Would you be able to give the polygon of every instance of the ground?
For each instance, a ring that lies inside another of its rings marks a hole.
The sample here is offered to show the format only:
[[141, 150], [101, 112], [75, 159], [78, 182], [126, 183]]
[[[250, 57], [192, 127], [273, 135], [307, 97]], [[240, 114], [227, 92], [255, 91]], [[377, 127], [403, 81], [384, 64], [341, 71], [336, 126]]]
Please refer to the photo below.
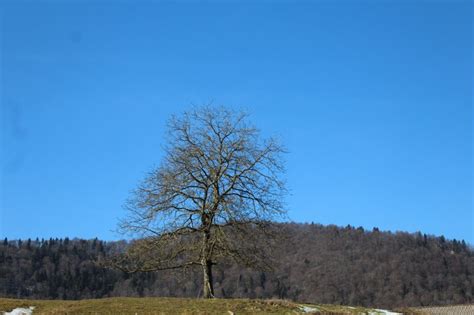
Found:
[[414, 309], [421, 313], [419, 314], [440, 315], [450, 314], [463, 315], [473, 315], [474, 313], [474, 304], [469, 304], [471, 305], [458, 305], [442, 306], [428, 307], [418, 308]]
[[33, 315], [50, 314], [48, 315], [65, 314], [71, 315], [78, 314], [157, 314], [225, 314], [229, 315], [252, 314], [301, 314], [306, 313], [329, 314], [391, 314], [371, 309], [328, 305], [320, 305], [302, 304], [288, 301], [276, 300], [225, 299], [214, 299], [210, 300], [200, 299], [170, 298], [110, 298], [74, 301], [52, 300], [29, 300], [7, 299], [0, 298], [0, 314], [11, 311], [16, 308], [27, 308], [34, 305]]

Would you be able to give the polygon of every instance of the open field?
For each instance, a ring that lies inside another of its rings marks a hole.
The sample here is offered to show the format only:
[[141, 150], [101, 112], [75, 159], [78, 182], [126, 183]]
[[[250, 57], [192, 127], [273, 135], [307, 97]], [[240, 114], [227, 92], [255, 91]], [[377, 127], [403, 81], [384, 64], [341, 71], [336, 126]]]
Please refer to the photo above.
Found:
[[35, 305], [33, 315], [50, 314], [48, 315], [64, 314], [158, 314], [264, 314], [297, 314], [317, 312], [319, 314], [383, 314], [371, 309], [326, 305], [320, 305], [300, 304], [292, 302], [279, 300], [221, 299], [206, 300], [202, 299], [170, 298], [109, 298], [89, 300], [70, 301], [58, 300], [31, 300], [9, 299], [0, 298], [0, 315], [19, 307], [27, 308]]
[[457, 305], [447, 306], [431, 307], [427, 307], [413, 309], [421, 313], [422, 314], [439, 315], [449, 314], [464, 315], [470, 315], [474, 314], [474, 304], [469, 304], [471, 305]]

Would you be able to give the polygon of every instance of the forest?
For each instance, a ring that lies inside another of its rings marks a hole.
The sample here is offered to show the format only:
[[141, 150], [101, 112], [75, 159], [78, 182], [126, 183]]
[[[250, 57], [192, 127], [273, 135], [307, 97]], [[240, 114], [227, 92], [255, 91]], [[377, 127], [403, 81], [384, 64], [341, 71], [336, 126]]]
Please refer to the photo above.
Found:
[[[318, 224], [274, 223], [284, 236], [272, 251], [274, 269], [270, 272], [242, 268], [230, 262], [215, 266], [214, 273], [215, 293], [217, 297], [278, 298], [303, 302], [391, 308], [396, 307], [472, 303], [474, 299], [474, 249], [463, 241], [445, 239], [420, 233], [390, 232], [351, 227], [325, 226]], [[47, 299], [78, 299], [120, 296], [162, 296], [195, 297], [202, 295], [202, 275], [194, 269], [129, 274], [103, 266], [100, 261], [114, 253], [121, 252], [131, 243], [124, 241], [113, 241], [107, 242], [96, 239], [88, 240], [63, 238], [65, 239], [5, 240], [0, 242], [0, 297]]]

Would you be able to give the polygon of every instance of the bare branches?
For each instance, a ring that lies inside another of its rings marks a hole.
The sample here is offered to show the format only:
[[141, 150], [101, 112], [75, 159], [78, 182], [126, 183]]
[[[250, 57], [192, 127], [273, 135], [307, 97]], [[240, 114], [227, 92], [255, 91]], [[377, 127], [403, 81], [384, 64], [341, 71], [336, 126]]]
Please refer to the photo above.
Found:
[[154, 271], [176, 269], [193, 266], [199, 264], [199, 256], [189, 242], [185, 241], [185, 237], [181, 234], [185, 231], [181, 231], [176, 233], [163, 235], [159, 237], [142, 239], [131, 244], [128, 250], [125, 254], [113, 256], [110, 260], [109, 265], [128, 273]]
[[141, 241], [137, 241], [126, 254], [116, 259], [115, 263], [131, 271], [147, 271], [179, 268], [200, 264], [214, 264], [218, 259], [231, 258], [246, 265], [259, 265], [264, 258], [263, 251], [252, 245], [252, 236], [265, 232], [266, 222], [284, 215], [283, 198], [286, 192], [283, 176], [285, 170], [281, 157], [285, 150], [275, 139], [260, 140], [259, 130], [247, 122], [247, 114], [220, 107], [207, 107], [194, 109], [179, 116], [173, 116], [168, 123], [168, 140], [165, 158], [159, 167], [150, 172], [133, 194], [126, 207], [130, 215], [121, 222], [121, 230], [146, 238]]

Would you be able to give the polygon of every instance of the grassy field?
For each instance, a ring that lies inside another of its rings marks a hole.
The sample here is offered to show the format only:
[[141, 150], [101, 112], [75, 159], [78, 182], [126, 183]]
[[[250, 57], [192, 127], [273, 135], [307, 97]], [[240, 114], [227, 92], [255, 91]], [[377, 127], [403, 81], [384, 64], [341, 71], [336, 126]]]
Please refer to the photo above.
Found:
[[278, 300], [221, 299], [204, 300], [200, 299], [170, 298], [109, 298], [89, 300], [70, 301], [56, 300], [29, 300], [7, 299], [0, 298], [0, 314], [10, 311], [14, 308], [36, 306], [32, 315], [50, 314], [48, 315], [67, 314], [138, 314], [228, 314], [300, 314], [305, 313], [304, 306], [308, 307], [306, 313], [312, 310], [318, 310], [318, 314], [377, 314], [371, 309], [326, 305], [297, 304], [293, 302]]

